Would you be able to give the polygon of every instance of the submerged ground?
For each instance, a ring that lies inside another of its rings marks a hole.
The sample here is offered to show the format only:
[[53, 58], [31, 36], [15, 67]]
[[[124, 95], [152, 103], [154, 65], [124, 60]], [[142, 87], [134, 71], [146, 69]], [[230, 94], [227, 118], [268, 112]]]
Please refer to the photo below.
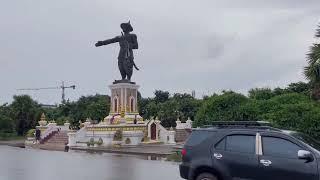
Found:
[[[0, 146], [0, 179], [13, 179], [36, 180], [54, 180], [58, 179], [81, 180], [93, 179], [98, 180], [123, 180], [127, 179], [136, 180], [147, 180], [151, 179], [156, 180], [174, 180], [181, 179], [179, 173], [178, 164], [173, 162], [168, 162], [155, 157], [108, 154], [110, 153], [93, 154], [82, 152], [62, 152], [20, 148], [5, 146]], [[156, 160], [147, 160], [149, 159], [158, 159]]]

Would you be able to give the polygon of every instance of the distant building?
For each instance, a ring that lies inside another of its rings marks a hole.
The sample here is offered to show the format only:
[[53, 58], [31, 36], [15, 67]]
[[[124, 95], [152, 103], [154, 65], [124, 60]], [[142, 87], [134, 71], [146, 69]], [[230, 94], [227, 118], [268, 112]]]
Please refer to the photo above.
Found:
[[194, 99], [196, 96], [195, 89], [194, 91], [193, 89], [191, 95]]
[[41, 104], [39, 105], [43, 108], [52, 108], [53, 109], [58, 107], [58, 105], [53, 105], [45, 104]]

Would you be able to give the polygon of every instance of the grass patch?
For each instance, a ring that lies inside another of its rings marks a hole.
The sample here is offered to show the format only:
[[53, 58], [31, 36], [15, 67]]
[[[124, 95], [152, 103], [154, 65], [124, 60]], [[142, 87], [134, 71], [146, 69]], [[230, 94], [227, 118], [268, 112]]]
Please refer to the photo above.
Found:
[[167, 156], [166, 160], [169, 161], [177, 162], [181, 162], [182, 160], [182, 156], [180, 152], [175, 152]]
[[3, 141], [19, 140], [22, 140], [26, 138], [23, 136], [19, 136], [15, 133], [8, 133], [0, 132], [0, 140]]

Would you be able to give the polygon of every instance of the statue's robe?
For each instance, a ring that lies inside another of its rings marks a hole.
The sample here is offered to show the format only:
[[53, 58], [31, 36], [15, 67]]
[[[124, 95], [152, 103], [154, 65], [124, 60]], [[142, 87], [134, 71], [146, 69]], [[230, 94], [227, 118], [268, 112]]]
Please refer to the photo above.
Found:
[[134, 60], [133, 49], [138, 49], [138, 47], [137, 36], [134, 34], [123, 34], [125, 35], [114, 37], [116, 38], [109, 39], [101, 42], [101, 45], [107, 45], [112, 43], [119, 42], [120, 48], [119, 54], [118, 57], [118, 65], [122, 78], [122, 79], [126, 79], [130, 80], [133, 72]]

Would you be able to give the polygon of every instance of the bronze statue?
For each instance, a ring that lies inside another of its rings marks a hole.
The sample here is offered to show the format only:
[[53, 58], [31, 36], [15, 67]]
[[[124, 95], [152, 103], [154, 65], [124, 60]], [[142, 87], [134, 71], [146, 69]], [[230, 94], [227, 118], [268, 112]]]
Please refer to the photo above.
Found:
[[118, 65], [122, 78], [121, 82], [122, 81], [131, 81], [131, 77], [133, 72], [133, 68], [134, 66], [136, 70], [139, 70], [137, 66], [135, 65], [133, 53], [133, 49], [138, 49], [137, 35], [129, 33], [133, 31], [133, 29], [129, 21], [128, 23], [121, 23], [121, 25], [120, 26], [123, 32], [120, 33], [123, 35], [110, 39], [108, 39], [103, 41], [99, 41], [94, 45], [97, 47], [114, 43], [119, 42], [120, 48], [119, 54], [118, 57]]

